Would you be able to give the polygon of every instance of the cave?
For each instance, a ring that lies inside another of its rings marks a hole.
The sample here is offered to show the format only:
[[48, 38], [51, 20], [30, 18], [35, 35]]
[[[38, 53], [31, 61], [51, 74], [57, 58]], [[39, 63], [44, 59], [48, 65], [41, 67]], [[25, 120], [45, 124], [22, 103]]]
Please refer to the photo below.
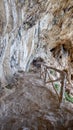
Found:
[[73, 130], [73, 0], [16, 0], [0, 0], [0, 130]]

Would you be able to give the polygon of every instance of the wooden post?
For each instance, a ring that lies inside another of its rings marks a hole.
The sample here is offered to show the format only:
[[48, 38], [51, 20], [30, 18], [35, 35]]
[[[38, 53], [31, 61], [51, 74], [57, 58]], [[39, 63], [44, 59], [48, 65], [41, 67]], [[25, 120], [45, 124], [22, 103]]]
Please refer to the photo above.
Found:
[[65, 93], [66, 81], [66, 73], [64, 71], [63, 74], [61, 78], [63, 78], [61, 80], [61, 84], [60, 97], [60, 107], [63, 102], [65, 97]]

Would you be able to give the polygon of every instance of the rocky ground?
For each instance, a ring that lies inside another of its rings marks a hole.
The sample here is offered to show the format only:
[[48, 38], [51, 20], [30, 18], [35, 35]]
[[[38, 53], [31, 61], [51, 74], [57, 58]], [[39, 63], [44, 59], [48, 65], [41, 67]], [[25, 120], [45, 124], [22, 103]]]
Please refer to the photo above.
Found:
[[43, 80], [40, 79], [40, 77], [39, 72], [32, 72], [32, 71], [28, 73], [21, 72], [17, 72], [19, 73], [15, 74], [12, 80], [11, 84], [7, 85], [4, 89], [2, 88], [0, 95], [0, 130], [73, 130], [73, 105], [70, 103], [66, 101], [64, 103], [60, 109], [59, 105], [58, 100], [55, 93], [52, 92], [49, 88], [50, 85], [46, 86], [44, 85]]

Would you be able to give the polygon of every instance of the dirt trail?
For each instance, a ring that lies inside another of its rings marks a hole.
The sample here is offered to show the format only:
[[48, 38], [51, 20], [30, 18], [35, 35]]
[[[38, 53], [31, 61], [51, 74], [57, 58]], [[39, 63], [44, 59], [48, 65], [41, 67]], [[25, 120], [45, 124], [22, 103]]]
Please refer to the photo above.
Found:
[[72, 125], [73, 119], [73, 112], [70, 107], [66, 102], [61, 109], [59, 106], [58, 101], [56, 95], [51, 92], [43, 83], [43, 82], [40, 78], [39, 73], [32, 73], [34, 72], [26, 73], [22, 72], [17, 74], [13, 77], [12, 82], [9, 87], [11, 86], [11, 89], [5, 88], [3, 97], [2, 95], [0, 101], [0, 130], [64, 130], [72, 130], [73, 128], [73, 123]]

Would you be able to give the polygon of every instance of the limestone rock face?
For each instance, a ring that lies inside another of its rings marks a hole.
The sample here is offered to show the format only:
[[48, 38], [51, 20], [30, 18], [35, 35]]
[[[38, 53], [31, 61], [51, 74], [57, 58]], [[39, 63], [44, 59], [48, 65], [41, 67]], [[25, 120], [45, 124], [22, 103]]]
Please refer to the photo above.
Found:
[[[0, 0], [0, 79], [2, 83], [6, 83], [10, 81], [10, 79], [15, 72], [19, 70], [27, 71], [29, 68], [30, 64], [34, 58], [39, 56], [46, 60], [48, 59], [49, 55], [49, 53], [48, 52], [53, 48], [59, 44], [67, 44], [70, 42], [73, 48], [73, 0]], [[71, 54], [73, 53], [71, 50]], [[73, 59], [73, 54], [72, 57]]]

